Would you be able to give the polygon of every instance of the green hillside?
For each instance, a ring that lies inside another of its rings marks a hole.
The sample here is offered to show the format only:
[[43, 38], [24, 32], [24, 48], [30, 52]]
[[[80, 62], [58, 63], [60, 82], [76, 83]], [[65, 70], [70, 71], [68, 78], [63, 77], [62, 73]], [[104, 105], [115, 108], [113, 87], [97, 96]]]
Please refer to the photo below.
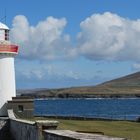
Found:
[[60, 98], [75, 97], [79, 98], [82, 97], [119, 97], [139, 97], [140, 95], [140, 72], [139, 72], [129, 75], [116, 79], [106, 82], [96, 86], [75, 87], [70, 88], [52, 89], [44, 89], [30, 90], [18, 91], [19, 94], [22, 94], [22, 96], [26, 96], [27, 94], [34, 97], [62, 97]]

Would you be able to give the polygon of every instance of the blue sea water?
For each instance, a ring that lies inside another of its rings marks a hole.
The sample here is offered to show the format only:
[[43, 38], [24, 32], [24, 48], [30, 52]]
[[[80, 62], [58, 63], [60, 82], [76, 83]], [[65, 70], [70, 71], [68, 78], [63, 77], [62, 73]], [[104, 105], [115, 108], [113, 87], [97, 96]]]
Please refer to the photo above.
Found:
[[35, 112], [34, 110], [34, 115], [39, 116], [72, 116], [77, 117], [96, 118], [116, 119], [123, 120], [136, 120], [140, 115], [140, 100], [139, 98], [127, 99], [121, 99], [123, 98], [117, 99], [103, 99], [105, 98], [99, 99], [91, 98], [89, 99], [36, 99], [34, 102]]

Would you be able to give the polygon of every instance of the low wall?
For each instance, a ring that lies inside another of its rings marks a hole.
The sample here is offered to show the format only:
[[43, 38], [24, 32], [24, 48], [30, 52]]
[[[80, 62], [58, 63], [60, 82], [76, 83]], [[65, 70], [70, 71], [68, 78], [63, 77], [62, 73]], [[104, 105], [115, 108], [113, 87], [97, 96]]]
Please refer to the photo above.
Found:
[[127, 140], [124, 138], [115, 138], [103, 135], [92, 134], [84, 133], [80, 133], [68, 130], [55, 130], [58, 125], [58, 122], [56, 121], [49, 121], [43, 120], [33, 121], [29, 121], [15, 118], [14, 114], [12, 110], [8, 110], [8, 112], [10, 120], [10, 131], [12, 135], [15, 140], [87, 140], [85, 139], [91, 140], [95, 139], [96, 140]]
[[116, 138], [102, 135], [92, 134], [84, 133], [80, 133], [68, 130], [45, 130], [44, 133], [44, 140], [128, 140], [124, 138]]
[[10, 129], [11, 133], [15, 140], [39, 140], [39, 136], [38, 131], [36, 127], [34, 122], [25, 121], [16, 119], [14, 120], [15, 119], [10, 119]]
[[43, 138], [43, 137], [42, 133], [44, 129], [56, 129], [56, 128], [58, 124], [58, 122], [56, 121], [31, 121], [16, 119], [10, 119], [10, 129], [11, 133], [15, 140], [42, 140]]
[[12, 135], [15, 140], [43, 140], [43, 136], [42, 133], [44, 129], [56, 129], [57, 125], [58, 127], [58, 122], [56, 121], [45, 121], [47, 120], [30, 121], [21, 119], [17, 119], [14, 115], [13, 110], [8, 110], [8, 114], [10, 119], [10, 131]]

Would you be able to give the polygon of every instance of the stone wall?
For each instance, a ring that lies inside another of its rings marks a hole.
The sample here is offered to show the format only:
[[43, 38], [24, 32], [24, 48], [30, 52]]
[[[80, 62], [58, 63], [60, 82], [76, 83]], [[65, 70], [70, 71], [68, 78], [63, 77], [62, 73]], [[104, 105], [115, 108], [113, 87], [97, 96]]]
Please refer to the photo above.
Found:
[[11, 133], [15, 140], [39, 140], [38, 137], [39, 137], [37, 128], [36, 127], [34, 122], [31, 122], [27, 121], [10, 119], [10, 129]]
[[[85, 139], [91, 140], [95, 139], [96, 140], [127, 140], [124, 138], [116, 138], [103, 135], [92, 134], [84, 133], [80, 133], [68, 130], [55, 130], [58, 125], [58, 122], [56, 121], [39, 120], [37, 121], [29, 121], [21, 119], [19, 119], [15, 118], [14, 114], [12, 110], [8, 110], [8, 114], [10, 119], [10, 131], [12, 135], [15, 140], [87, 140]], [[4, 125], [5, 123], [3, 122], [2, 124]], [[11, 139], [6, 139], [9, 140]]]
[[[117, 138], [94, 134], [80, 133], [68, 130], [49, 130], [51, 129], [55, 129], [58, 124], [57, 122], [43, 121], [35, 121], [37, 122], [23, 120], [11, 118], [9, 121], [9, 119], [5, 118], [1, 118], [3, 119], [0, 119], [0, 140], [84, 140], [86, 139], [91, 140], [95, 139], [96, 140], [125, 140], [125, 138]], [[10, 120], [10, 124], [9, 123]], [[10, 132], [11, 130], [11, 134]], [[44, 129], [46, 130], [43, 130]]]
[[31, 121], [16, 119], [10, 119], [10, 129], [11, 133], [15, 140], [43, 140], [43, 136], [42, 133], [44, 129], [56, 129], [56, 128], [58, 124], [58, 122], [56, 121]]
[[44, 133], [44, 140], [127, 140], [124, 138], [116, 138], [103, 135], [93, 134], [84, 133], [80, 133], [68, 130], [45, 130]]
[[58, 122], [56, 121], [48, 121], [44, 120], [30, 121], [21, 119], [17, 119], [14, 114], [13, 111], [14, 110], [8, 110], [8, 114], [10, 121], [10, 131], [12, 135], [15, 140], [42, 140], [43, 138], [43, 137], [42, 133], [44, 129], [56, 129], [57, 125], [58, 127]]
[[14, 140], [11, 135], [10, 133], [9, 126], [9, 118], [2, 118], [4, 117], [0, 118], [0, 140]]

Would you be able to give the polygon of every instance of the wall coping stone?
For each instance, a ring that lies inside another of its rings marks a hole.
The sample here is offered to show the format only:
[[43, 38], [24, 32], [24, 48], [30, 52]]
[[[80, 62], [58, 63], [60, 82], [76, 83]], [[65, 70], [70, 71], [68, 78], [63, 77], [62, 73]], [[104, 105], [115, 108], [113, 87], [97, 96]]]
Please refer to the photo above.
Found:
[[23, 123], [31, 125], [35, 125], [35, 123], [36, 122], [27, 120], [19, 119], [10, 118], [10, 120], [11, 120]]
[[57, 135], [57, 136], [71, 138], [77, 140], [94, 140], [92, 139], [101, 140], [128, 140], [125, 138], [117, 138], [108, 136], [95, 134], [81, 133], [69, 130], [45, 130], [43, 131], [47, 134], [46, 135], [48, 134]]
[[38, 120], [34, 122], [38, 123], [36, 124], [47, 126], [58, 126], [59, 122], [58, 121], [54, 121], [52, 120], [53, 121], [47, 120]]
[[16, 118], [12, 109], [9, 109], [8, 111], [8, 115], [10, 119], [11, 120], [23, 123], [31, 125], [43, 126], [41, 125], [48, 126], [58, 126], [59, 122], [57, 121], [43, 120], [39, 120], [33, 121], [27, 120]]

